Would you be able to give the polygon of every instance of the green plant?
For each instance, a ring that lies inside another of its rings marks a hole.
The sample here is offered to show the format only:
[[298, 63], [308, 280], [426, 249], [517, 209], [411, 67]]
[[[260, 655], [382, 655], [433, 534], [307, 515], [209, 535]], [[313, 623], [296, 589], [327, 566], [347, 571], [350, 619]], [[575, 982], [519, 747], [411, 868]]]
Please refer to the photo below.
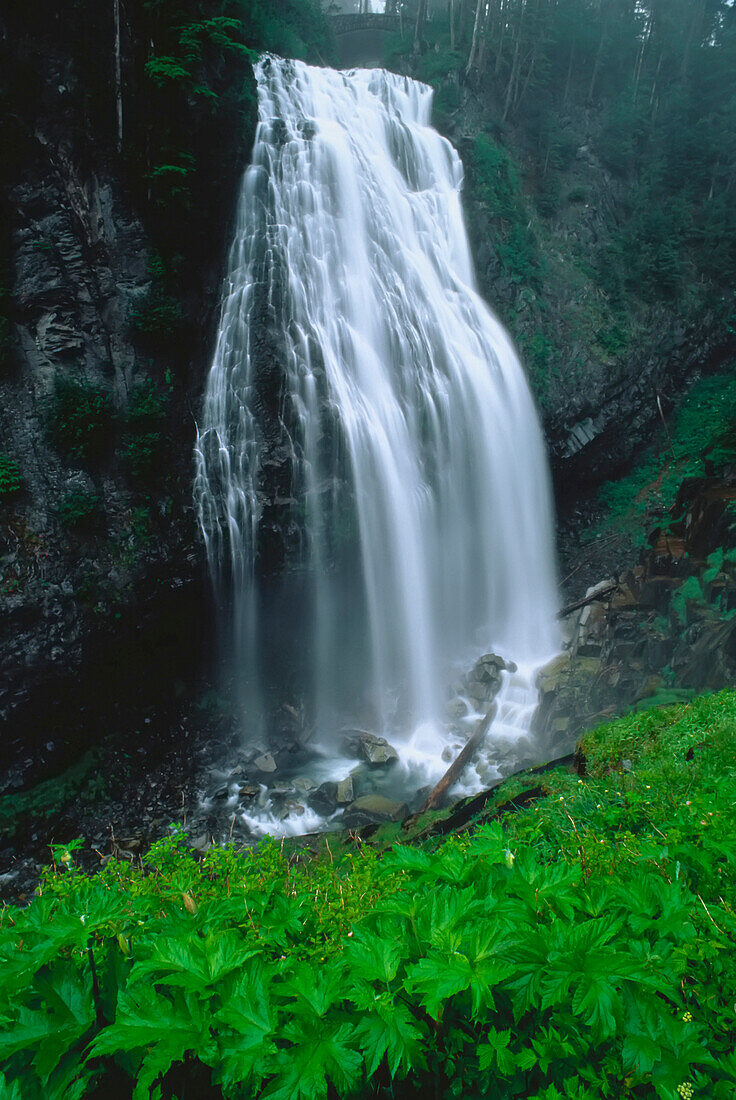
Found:
[[495, 243], [498, 256], [513, 281], [538, 287], [541, 275], [541, 258], [538, 245], [525, 204], [517, 170], [508, 152], [488, 134], [480, 134], [475, 139], [470, 159], [470, 179], [472, 195], [482, 203], [485, 211], [497, 223], [498, 237]]
[[72, 529], [90, 529], [100, 520], [102, 513], [101, 501], [97, 493], [80, 488], [73, 488], [66, 493], [59, 505], [57, 511], [60, 520], [65, 527]]
[[48, 416], [48, 424], [51, 437], [60, 450], [74, 460], [85, 463], [94, 463], [100, 460], [109, 443], [112, 420], [112, 404], [107, 394], [97, 387], [89, 384], [59, 378], [56, 382]]
[[184, 317], [180, 303], [170, 292], [167, 287], [169, 277], [160, 254], [154, 254], [149, 261], [150, 286], [148, 291], [129, 306], [128, 320], [133, 333], [147, 346], [154, 350], [165, 350], [174, 344], [181, 334]]
[[679, 1100], [683, 1092], [729, 1100], [736, 1084], [731, 1038], [736, 979], [731, 960], [736, 938], [736, 824], [732, 810], [736, 789], [733, 737], [736, 693], [726, 692], [678, 706], [629, 716], [585, 736], [588, 776], [585, 780], [560, 769], [531, 780], [538, 795], [527, 810], [514, 810], [514, 799], [526, 791], [523, 776], [507, 782], [481, 813], [503, 820], [475, 820], [471, 833], [419, 847], [397, 844], [385, 853], [327, 838], [319, 860], [270, 841], [248, 851], [214, 847], [197, 862], [179, 831], [153, 847], [140, 867], [112, 859], [93, 877], [78, 870], [75, 842], [61, 843], [30, 907], [4, 910], [0, 918], [0, 1059], [7, 1087], [31, 1095], [82, 1095], [107, 1087], [110, 1072], [129, 1077], [135, 1098], [177, 1094], [183, 1080], [194, 1094], [324, 1100], [329, 1095], [465, 1098], [614, 1100], [623, 1095]]
[[167, 401], [167, 394], [153, 382], [149, 380], [139, 384], [132, 392], [125, 416], [125, 428], [120, 449], [123, 460], [133, 476], [138, 479], [143, 479], [153, 474], [162, 457], [164, 438], [162, 429]]
[[21, 480], [19, 468], [17, 462], [10, 457], [4, 454], [0, 454], [0, 501], [19, 492], [21, 485]]
[[704, 475], [707, 463], [711, 470], [719, 471], [736, 459], [736, 373], [731, 369], [724, 373], [704, 378], [691, 387], [670, 420], [667, 434], [662, 430], [657, 431], [654, 444], [631, 473], [616, 481], [607, 483], [600, 491], [600, 499], [608, 511], [603, 526], [613, 523], [630, 530], [637, 542], [643, 543], [648, 529], [654, 521], [661, 520], [672, 507], [683, 480]]

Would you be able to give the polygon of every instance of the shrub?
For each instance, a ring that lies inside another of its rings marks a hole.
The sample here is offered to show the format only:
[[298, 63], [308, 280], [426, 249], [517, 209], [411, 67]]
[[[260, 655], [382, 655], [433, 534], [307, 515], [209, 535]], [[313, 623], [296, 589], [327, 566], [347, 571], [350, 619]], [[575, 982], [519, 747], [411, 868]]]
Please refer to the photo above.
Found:
[[507, 151], [487, 134], [480, 134], [475, 140], [470, 158], [472, 192], [482, 203], [490, 217], [497, 220], [499, 238], [496, 243], [496, 251], [512, 281], [538, 287], [541, 275], [541, 260], [537, 239], [531, 227], [516, 168]]
[[166, 284], [166, 274], [163, 262], [159, 256], [154, 255], [149, 262], [149, 271], [151, 278], [151, 284], [147, 293], [132, 303], [128, 312], [128, 321], [132, 331], [142, 344], [154, 351], [164, 351], [171, 350], [181, 336], [184, 318], [180, 303], [168, 290]]
[[92, 463], [100, 460], [108, 445], [112, 420], [112, 407], [110, 399], [101, 389], [84, 383], [64, 379], [57, 381], [50, 409], [49, 426], [51, 437], [60, 450], [74, 460], [85, 463]]
[[162, 428], [165, 415], [167, 396], [154, 382], [149, 380], [138, 385], [132, 393], [125, 418], [125, 431], [121, 445], [121, 454], [124, 462], [134, 478], [144, 478], [152, 474], [162, 455], [164, 438]]
[[79, 488], [73, 488], [66, 493], [57, 509], [58, 516], [63, 525], [72, 529], [90, 529], [100, 520], [102, 513], [101, 503], [98, 495], [94, 492]]
[[533, 777], [533, 809], [511, 812], [521, 776], [504, 786], [492, 811], [504, 817], [423, 849], [399, 843], [381, 859], [366, 845], [352, 850], [333, 837], [328, 859], [294, 863], [276, 842], [245, 851], [215, 846], [198, 862], [186, 848], [181, 832], [153, 847], [141, 867], [112, 859], [93, 877], [75, 870], [77, 841], [54, 846], [54, 863], [28, 909], [5, 909], [0, 927], [0, 1061], [8, 1094], [81, 1097], [127, 1076], [136, 1097], [191, 1095], [322, 1100], [331, 1095], [367, 1097], [614, 1100], [626, 1094], [669, 1100], [690, 1094], [730, 1100], [736, 1084], [736, 1061], [732, 1052], [736, 863], [734, 727], [736, 693], [726, 693], [628, 717], [586, 736], [587, 781], [561, 769]]
[[17, 462], [10, 457], [4, 454], [0, 454], [0, 501], [18, 492], [21, 487], [21, 480], [19, 468]]

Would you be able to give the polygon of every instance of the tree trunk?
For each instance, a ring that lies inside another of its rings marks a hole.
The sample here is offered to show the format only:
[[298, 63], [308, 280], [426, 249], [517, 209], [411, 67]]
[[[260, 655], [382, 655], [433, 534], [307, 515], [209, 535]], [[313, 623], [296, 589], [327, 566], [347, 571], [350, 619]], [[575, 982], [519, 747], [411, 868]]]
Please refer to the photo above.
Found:
[[515, 44], [511, 72], [507, 86], [503, 113], [502, 116], [502, 122], [506, 121], [512, 100], [518, 78], [520, 49], [526, 5], [526, 0], [522, 0], [520, 12], [519, 24]]
[[485, 5], [485, 0], [477, 0], [472, 40], [471, 47], [466, 68], [466, 75], [468, 75], [474, 66], [478, 45], [479, 34], [481, 23], [481, 17], [483, 13]]
[[637, 98], [643, 60], [648, 42], [651, 35], [653, 16], [653, 12], [650, 12], [646, 25], [635, 67], [634, 82], [634, 92], [633, 99], [635, 104]]
[[419, 812], [435, 808], [440, 805], [450, 787], [458, 779], [477, 751], [496, 713], [497, 707], [494, 701], [485, 716], [478, 723], [473, 733], [468, 741], [437, 784], [430, 793]]
[[423, 34], [424, 24], [426, 20], [427, 0], [419, 0], [415, 30], [413, 48], [415, 52], [420, 52], [424, 41]]
[[568, 99], [574, 58], [574, 42], [572, 42], [570, 50], [570, 56], [564, 91], [563, 96], [563, 106], [567, 103]]
[[507, 8], [505, 0], [501, 0], [500, 17], [500, 36], [496, 59], [496, 63], [494, 67], [494, 75], [497, 76], [499, 75], [503, 54], [503, 49], [507, 23], [506, 14], [507, 16]]
[[120, 4], [120, 0], [113, 0], [114, 30], [115, 89], [117, 133], [117, 146], [118, 152], [122, 152], [123, 136], [123, 112], [122, 89], [121, 60]]
[[602, 20], [601, 33], [595, 59], [586, 101], [588, 104], [592, 103], [595, 86], [600, 66], [604, 41], [607, 28], [607, 17], [603, 16]]

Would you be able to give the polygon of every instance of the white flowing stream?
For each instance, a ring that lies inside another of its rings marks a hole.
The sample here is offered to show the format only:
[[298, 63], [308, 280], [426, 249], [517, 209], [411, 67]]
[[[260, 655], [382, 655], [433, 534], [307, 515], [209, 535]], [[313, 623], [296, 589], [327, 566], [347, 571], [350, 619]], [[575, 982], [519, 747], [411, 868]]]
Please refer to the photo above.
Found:
[[[432, 91], [423, 84], [383, 70], [334, 71], [266, 56], [256, 66], [260, 118], [252, 163], [245, 175], [216, 345], [196, 448], [195, 500], [214, 578], [229, 595], [235, 623], [236, 662], [245, 684], [245, 723], [255, 737], [266, 694], [264, 666], [277, 667], [280, 645], [298, 661], [314, 716], [316, 744], [329, 744], [330, 732], [362, 719], [397, 746], [403, 767], [431, 782], [444, 772], [449, 748], [463, 743], [445, 715], [450, 682], [487, 649], [517, 663], [517, 673], [504, 673], [489, 744], [525, 737], [537, 702], [534, 671], [558, 649], [550, 487], [543, 440], [530, 392], [510, 337], [477, 293], [460, 201], [462, 166], [456, 151], [430, 125]], [[273, 517], [288, 517], [295, 547], [282, 587], [268, 573]], [[467, 772], [462, 790], [478, 789], [493, 773], [481, 763]], [[287, 463], [290, 484], [273, 487], [273, 473]]]

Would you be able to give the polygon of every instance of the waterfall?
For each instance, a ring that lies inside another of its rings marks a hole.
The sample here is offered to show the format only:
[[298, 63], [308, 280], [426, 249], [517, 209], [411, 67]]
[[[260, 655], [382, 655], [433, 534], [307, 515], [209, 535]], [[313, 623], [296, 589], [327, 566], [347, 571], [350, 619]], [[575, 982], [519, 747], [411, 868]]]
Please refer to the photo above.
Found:
[[383, 69], [340, 72], [266, 56], [256, 66], [260, 118], [251, 166], [245, 175], [215, 351], [196, 446], [195, 500], [214, 579], [232, 608], [236, 661], [245, 689], [245, 723], [254, 734], [279, 682], [298, 682], [321, 737], [343, 724], [363, 720], [418, 759], [437, 757], [446, 740], [448, 685], [459, 668], [490, 648], [519, 665], [517, 674], [505, 674], [494, 729], [511, 737], [525, 730], [536, 703], [533, 670], [557, 648], [550, 492], [542, 435], [522, 368], [507, 333], [477, 293], [460, 199], [462, 164], [452, 145], [430, 127], [431, 88]]

